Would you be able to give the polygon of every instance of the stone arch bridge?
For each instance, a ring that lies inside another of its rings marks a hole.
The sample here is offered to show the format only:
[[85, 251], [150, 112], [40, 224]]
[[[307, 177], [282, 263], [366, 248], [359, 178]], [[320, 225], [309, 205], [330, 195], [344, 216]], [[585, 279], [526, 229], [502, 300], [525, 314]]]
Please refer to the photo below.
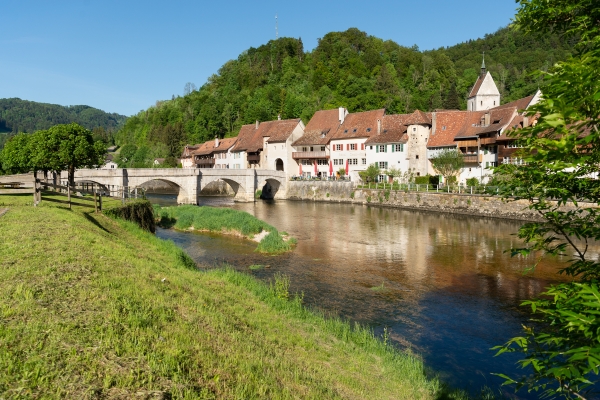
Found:
[[[220, 180], [229, 184], [235, 194], [234, 201], [249, 202], [254, 201], [256, 190], [265, 188], [267, 197], [280, 198], [286, 198], [286, 174], [282, 171], [251, 169], [182, 169], [128, 168], [126, 169], [83, 169], [75, 171], [75, 182], [93, 182], [109, 188], [118, 186], [125, 187], [131, 192], [145, 183], [155, 180], [164, 181], [179, 186], [179, 192], [177, 200], [179, 204], [196, 204], [198, 195], [208, 184]], [[64, 172], [60, 179], [66, 181], [67, 177]]]

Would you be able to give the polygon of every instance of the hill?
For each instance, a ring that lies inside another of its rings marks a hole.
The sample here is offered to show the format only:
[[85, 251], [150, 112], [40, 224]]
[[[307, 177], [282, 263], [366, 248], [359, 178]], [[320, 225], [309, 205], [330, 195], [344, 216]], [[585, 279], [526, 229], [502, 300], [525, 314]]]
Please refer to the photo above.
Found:
[[[75, 122], [91, 130], [95, 130], [98, 136], [108, 142], [112, 141], [113, 134], [122, 127], [127, 117], [114, 113], [107, 113], [98, 109], [84, 105], [66, 106], [23, 100], [16, 98], [0, 99], [0, 133], [33, 132], [37, 130], [46, 129], [54, 125]], [[4, 139], [0, 134], [0, 149]]]
[[421, 52], [416, 47], [406, 48], [390, 40], [382, 40], [352, 27], [344, 32], [331, 32], [324, 36], [312, 52], [304, 52], [302, 39], [282, 38], [243, 52], [238, 58], [227, 62], [201, 88], [181, 97], [159, 102], [129, 119], [117, 135], [117, 143], [139, 146], [148, 157], [178, 156], [183, 144], [201, 142], [216, 137], [236, 136], [242, 124], [276, 119], [278, 114], [284, 119], [301, 117], [306, 123], [316, 110], [346, 106], [351, 113], [385, 107], [388, 113], [406, 113], [418, 109], [425, 111], [442, 108], [465, 109], [467, 93], [476, 80], [484, 50], [487, 67], [499, 84], [505, 102], [531, 94], [543, 83], [530, 73], [551, 66], [555, 61], [564, 59], [572, 52], [572, 44], [555, 35], [549, 35], [544, 38], [525, 37], [522, 33], [508, 28], [503, 28], [485, 37], [447, 48]]

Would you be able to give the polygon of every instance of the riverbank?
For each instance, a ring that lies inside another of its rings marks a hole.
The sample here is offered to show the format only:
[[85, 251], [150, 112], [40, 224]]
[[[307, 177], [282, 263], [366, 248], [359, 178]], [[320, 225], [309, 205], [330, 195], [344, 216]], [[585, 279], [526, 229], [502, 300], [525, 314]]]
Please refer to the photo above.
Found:
[[525, 200], [507, 201], [497, 196], [470, 194], [444, 193], [431, 191], [409, 192], [393, 190], [357, 189], [349, 182], [307, 181], [289, 181], [287, 189], [287, 199], [294, 200], [347, 203], [437, 212], [506, 219], [526, 221], [538, 221], [539, 217], [536, 212], [528, 208], [529, 203]]
[[304, 308], [298, 298], [290, 296], [282, 280], [270, 287], [249, 276], [226, 269], [199, 272], [190, 258], [172, 243], [161, 240], [130, 223], [116, 220], [76, 207], [71, 210], [47, 202], [36, 208], [26, 204], [30, 199], [3, 196], [0, 200], [10, 209], [0, 220], [0, 318], [0, 397], [89, 398], [350, 398], [398, 398], [413, 399], [460, 398], [458, 394], [449, 397], [438, 380], [426, 378], [422, 362], [412, 355], [398, 351], [373, 337], [371, 332], [331, 318], [326, 319]]

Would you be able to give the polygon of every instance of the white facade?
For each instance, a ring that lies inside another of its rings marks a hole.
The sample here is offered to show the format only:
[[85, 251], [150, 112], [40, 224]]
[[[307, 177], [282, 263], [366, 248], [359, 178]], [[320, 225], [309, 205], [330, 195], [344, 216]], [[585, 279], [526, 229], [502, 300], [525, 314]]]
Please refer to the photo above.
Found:
[[104, 165], [99, 168], [104, 170], [108, 169], [117, 169], [118, 167], [117, 163], [116, 163], [113, 161], [107, 161]]
[[346, 161], [348, 161], [348, 175], [352, 181], [359, 181], [360, 179], [358, 172], [366, 170], [367, 166], [368, 167], [365, 147], [365, 143], [368, 138], [353, 138], [351, 139], [332, 139], [330, 143], [331, 150], [330, 153], [331, 162], [332, 160], [334, 176], [339, 169], [346, 167]]
[[484, 77], [476, 93], [472, 94], [473, 95], [467, 99], [467, 111], [479, 111], [491, 109], [500, 105], [500, 93], [490, 73], [486, 72]]
[[275, 170], [283, 170], [289, 178], [290, 177], [296, 175], [299, 169], [297, 161], [293, 157], [293, 153], [295, 150], [292, 144], [302, 136], [304, 132], [304, 124], [300, 121], [289, 136], [285, 141], [269, 142], [269, 137], [265, 138], [262, 155], [264, 161], [263, 168]]
[[366, 150], [367, 167], [375, 162], [382, 171], [392, 168], [396, 168], [402, 172], [407, 172], [409, 167], [408, 152], [408, 146], [403, 143], [373, 143], [371, 144], [367, 144]]
[[214, 168], [219, 169], [227, 169], [231, 168], [231, 164], [232, 154], [229, 148], [226, 152], [216, 152], [214, 153], [215, 163]]
[[230, 167], [230, 168], [235, 169], [248, 169], [247, 160], [246, 158], [247, 154], [245, 151], [241, 151], [237, 152], [231, 152]]
[[[311, 158], [307, 158], [295, 160], [296, 164], [296, 171], [292, 170], [292, 176], [296, 175], [300, 175], [300, 170], [299, 165], [302, 164], [302, 175], [306, 177], [315, 177], [313, 176], [329, 177], [330, 145], [307, 145], [303, 146], [294, 146], [294, 152], [311, 153]], [[335, 177], [335, 173], [339, 168], [333, 170], [333, 174]], [[315, 163], [317, 167], [315, 172]], [[316, 155], [320, 153], [320, 157]]]

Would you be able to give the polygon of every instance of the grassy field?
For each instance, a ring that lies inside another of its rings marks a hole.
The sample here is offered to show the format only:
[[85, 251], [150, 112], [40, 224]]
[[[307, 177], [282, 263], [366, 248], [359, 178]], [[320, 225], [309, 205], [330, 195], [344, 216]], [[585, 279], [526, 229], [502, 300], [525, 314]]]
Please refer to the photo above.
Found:
[[269, 232], [258, 244], [256, 251], [271, 254], [279, 254], [292, 250], [296, 242], [294, 238], [286, 239], [272, 226], [263, 221], [258, 219], [246, 212], [227, 208], [201, 207], [191, 205], [174, 207], [161, 207], [154, 204], [154, 211], [160, 225], [164, 227], [172, 227], [182, 230], [192, 229], [199, 231], [221, 232], [227, 234], [236, 234], [251, 239], [263, 232]]
[[422, 399], [463, 398], [461, 393], [449, 394], [436, 379], [426, 378], [422, 362], [412, 355], [398, 351], [374, 338], [370, 331], [330, 318], [325, 318], [306, 309], [298, 298], [288, 293], [286, 278], [281, 276], [270, 286], [227, 268], [200, 273], [190, 258], [172, 243], [161, 240], [128, 222], [114, 220], [78, 207], [71, 210], [45, 202], [34, 209], [29, 196], [0, 196], [0, 206], [10, 209], [0, 220], [0, 398], [47, 398], [188, 399], [205, 398]]

